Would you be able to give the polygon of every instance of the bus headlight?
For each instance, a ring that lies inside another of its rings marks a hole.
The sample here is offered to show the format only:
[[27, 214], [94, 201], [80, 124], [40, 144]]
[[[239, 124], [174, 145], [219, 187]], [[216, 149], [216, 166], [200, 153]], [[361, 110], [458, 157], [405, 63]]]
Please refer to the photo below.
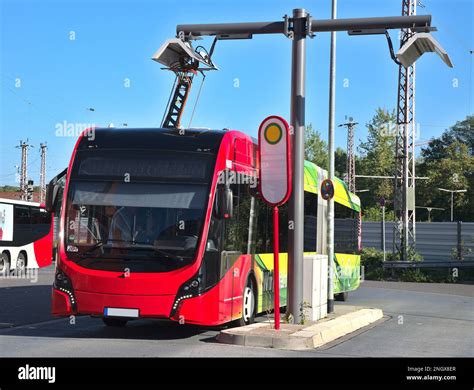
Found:
[[76, 309], [76, 302], [73, 288], [72, 283], [68, 276], [61, 270], [57, 267], [54, 280], [53, 287], [58, 290], [68, 295], [70, 300], [72, 309], [75, 311]]
[[194, 277], [182, 285], [179, 289], [172, 307], [171, 314], [170, 316], [173, 317], [176, 313], [179, 307], [183, 300], [197, 296], [202, 293], [200, 286], [201, 286], [200, 277]]

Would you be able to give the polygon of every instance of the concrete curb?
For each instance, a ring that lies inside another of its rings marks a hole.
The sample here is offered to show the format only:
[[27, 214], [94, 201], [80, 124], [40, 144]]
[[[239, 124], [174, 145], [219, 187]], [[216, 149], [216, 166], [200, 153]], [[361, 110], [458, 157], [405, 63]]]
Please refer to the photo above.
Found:
[[329, 342], [353, 332], [383, 318], [383, 314], [382, 310], [375, 308], [363, 308], [352, 312], [344, 314], [332, 319], [321, 321], [317, 323], [305, 326], [301, 325], [282, 324], [280, 331], [274, 331], [270, 322], [262, 322], [242, 327], [223, 330], [217, 337], [218, 342], [243, 346], [260, 347], [293, 350], [304, 350], [317, 348]]

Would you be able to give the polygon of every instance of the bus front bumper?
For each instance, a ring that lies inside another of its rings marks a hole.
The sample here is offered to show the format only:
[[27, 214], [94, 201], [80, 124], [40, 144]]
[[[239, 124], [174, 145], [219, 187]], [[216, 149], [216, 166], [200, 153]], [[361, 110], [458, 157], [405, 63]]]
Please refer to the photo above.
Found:
[[176, 295], [133, 295], [111, 294], [98, 293], [82, 291], [75, 291], [73, 297], [53, 287], [52, 292], [52, 314], [58, 316], [66, 316], [75, 314], [84, 315], [103, 316], [106, 308], [138, 309], [139, 318], [169, 318], [170, 312]]

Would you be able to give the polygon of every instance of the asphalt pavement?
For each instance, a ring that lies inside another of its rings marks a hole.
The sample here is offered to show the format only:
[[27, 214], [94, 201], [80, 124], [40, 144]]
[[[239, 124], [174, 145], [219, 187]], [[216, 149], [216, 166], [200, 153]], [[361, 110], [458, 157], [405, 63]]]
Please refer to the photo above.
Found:
[[218, 344], [215, 340], [220, 328], [204, 328], [156, 320], [140, 320], [129, 323], [126, 328], [106, 328], [100, 319], [87, 317], [67, 318], [55, 318], [50, 315], [50, 295], [53, 272], [52, 267], [40, 270], [37, 280], [23, 279], [0, 279], [0, 357], [123, 357], [219, 357], [338, 357], [474, 357], [474, 285], [429, 284], [365, 281], [357, 291], [350, 294], [348, 302], [338, 302], [337, 305], [352, 305], [381, 308], [386, 316], [376, 324], [337, 340], [321, 348], [310, 351], [289, 351]]

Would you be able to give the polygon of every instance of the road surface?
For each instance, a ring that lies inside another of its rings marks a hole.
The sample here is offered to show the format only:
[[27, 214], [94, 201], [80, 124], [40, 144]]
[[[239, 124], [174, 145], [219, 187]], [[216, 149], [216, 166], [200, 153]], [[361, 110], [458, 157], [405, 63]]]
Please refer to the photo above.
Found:
[[282, 357], [364, 357], [368, 356], [401, 357], [474, 357], [474, 285], [427, 284], [365, 281], [359, 290], [350, 294], [349, 301], [338, 305], [346, 304], [382, 308], [386, 317], [375, 326], [345, 337], [321, 348], [311, 351], [286, 351], [225, 345], [215, 342], [219, 330], [179, 325], [159, 320], [142, 320], [131, 322], [125, 329], [106, 328], [100, 319], [79, 316], [72, 324], [70, 319], [58, 319], [50, 316], [50, 288], [53, 276], [53, 268], [41, 269], [38, 278], [33, 284], [31, 280], [0, 280], [0, 356], [5, 357], [212, 357], [247, 357], [251, 356]]

